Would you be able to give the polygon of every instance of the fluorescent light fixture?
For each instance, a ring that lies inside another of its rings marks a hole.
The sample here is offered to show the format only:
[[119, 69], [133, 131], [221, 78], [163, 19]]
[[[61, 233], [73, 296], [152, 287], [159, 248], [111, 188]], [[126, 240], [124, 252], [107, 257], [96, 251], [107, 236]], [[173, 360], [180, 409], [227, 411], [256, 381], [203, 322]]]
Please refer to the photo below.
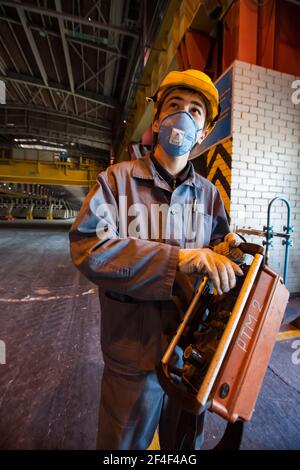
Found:
[[63, 144], [55, 142], [48, 141], [44, 140], [40, 140], [41, 143], [50, 144], [52, 145], [63, 146]]
[[37, 139], [22, 139], [14, 138], [14, 141], [17, 142], [37, 142]]
[[62, 152], [64, 151], [67, 152], [67, 150], [63, 148], [52, 147], [44, 145], [38, 145], [31, 144], [33, 145], [27, 144], [20, 144], [19, 147], [27, 149], [45, 150], [51, 151]]

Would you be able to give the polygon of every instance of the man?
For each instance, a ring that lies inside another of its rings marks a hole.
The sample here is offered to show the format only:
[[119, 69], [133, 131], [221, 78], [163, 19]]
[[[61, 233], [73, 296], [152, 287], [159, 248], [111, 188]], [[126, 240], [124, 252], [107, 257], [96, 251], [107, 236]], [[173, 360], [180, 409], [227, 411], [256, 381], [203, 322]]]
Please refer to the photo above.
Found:
[[[218, 114], [218, 92], [208, 76], [196, 70], [189, 70], [182, 72], [172, 72], [167, 75], [153, 99], [156, 103], [156, 113], [153, 123], [155, 142], [154, 151], [140, 160], [113, 165], [99, 175], [95, 187], [90, 191], [70, 232], [71, 252], [74, 264], [92, 281], [98, 285], [101, 308], [101, 343], [105, 365], [102, 384], [99, 418], [98, 449], [147, 449], [158, 425], [161, 449], [178, 449], [177, 428], [180, 422], [180, 409], [165, 396], [158, 382], [155, 370], [170, 339], [176, 330], [180, 319], [172, 300], [178, 275], [189, 280], [191, 275], [207, 274], [219, 295], [235, 287], [236, 275], [243, 275], [239, 267], [222, 253], [239, 259], [242, 253], [236, 248], [240, 241], [236, 235], [230, 233], [222, 201], [216, 188], [208, 181], [196, 173], [188, 160], [196, 154], [199, 146], [212, 128]], [[199, 447], [201, 438], [195, 441], [195, 448]]]

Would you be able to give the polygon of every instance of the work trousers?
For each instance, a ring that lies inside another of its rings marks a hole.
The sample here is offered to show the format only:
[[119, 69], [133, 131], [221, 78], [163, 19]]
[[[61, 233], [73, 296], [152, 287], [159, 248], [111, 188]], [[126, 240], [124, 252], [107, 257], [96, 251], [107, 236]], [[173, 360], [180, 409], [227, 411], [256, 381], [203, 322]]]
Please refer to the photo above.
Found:
[[161, 450], [177, 450], [200, 449], [203, 442], [204, 413], [198, 416], [192, 415], [181, 410], [179, 405], [165, 394], [158, 381], [157, 374], [153, 371], [129, 375], [117, 373], [105, 366], [102, 381], [99, 417], [99, 426], [97, 440], [97, 450], [140, 450], [147, 449], [151, 442], [156, 429], [158, 429]]

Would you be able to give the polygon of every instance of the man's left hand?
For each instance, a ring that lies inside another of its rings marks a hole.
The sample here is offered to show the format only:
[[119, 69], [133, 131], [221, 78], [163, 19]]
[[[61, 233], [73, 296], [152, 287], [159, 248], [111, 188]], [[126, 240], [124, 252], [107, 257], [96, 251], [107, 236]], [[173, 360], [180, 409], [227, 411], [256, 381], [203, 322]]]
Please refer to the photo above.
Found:
[[245, 260], [245, 255], [238, 247], [243, 241], [236, 233], [230, 232], [224, 237], [224, 241], [213, 247], [213, 251], [217, 253], [227, 257], [236, 263], [242, 264]]

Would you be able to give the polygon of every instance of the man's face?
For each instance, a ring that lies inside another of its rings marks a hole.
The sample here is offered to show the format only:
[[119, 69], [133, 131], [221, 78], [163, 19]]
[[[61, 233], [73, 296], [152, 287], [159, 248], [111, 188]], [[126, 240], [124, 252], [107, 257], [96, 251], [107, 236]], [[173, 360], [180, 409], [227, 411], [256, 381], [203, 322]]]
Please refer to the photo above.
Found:
[[[154, 121], [153, 126], [153, 132], [159, 132], [160, 123], [164, 117], [176, 112], [181, 111], [185, 111], [189, 113], [193, 118], [199, 130], [200, 129], [204, 129], [205, 125], [206, 117], [206, 108], [204, 100], [199, 94], [187, 91], [183, 91], [179, 89], [171, 92], [165, 99], [162, 105], [160, 113], [158, 119]], [[198, 142], [200, 142], [204, 139], [207, 134], [206, 130], [198, 133]]]

